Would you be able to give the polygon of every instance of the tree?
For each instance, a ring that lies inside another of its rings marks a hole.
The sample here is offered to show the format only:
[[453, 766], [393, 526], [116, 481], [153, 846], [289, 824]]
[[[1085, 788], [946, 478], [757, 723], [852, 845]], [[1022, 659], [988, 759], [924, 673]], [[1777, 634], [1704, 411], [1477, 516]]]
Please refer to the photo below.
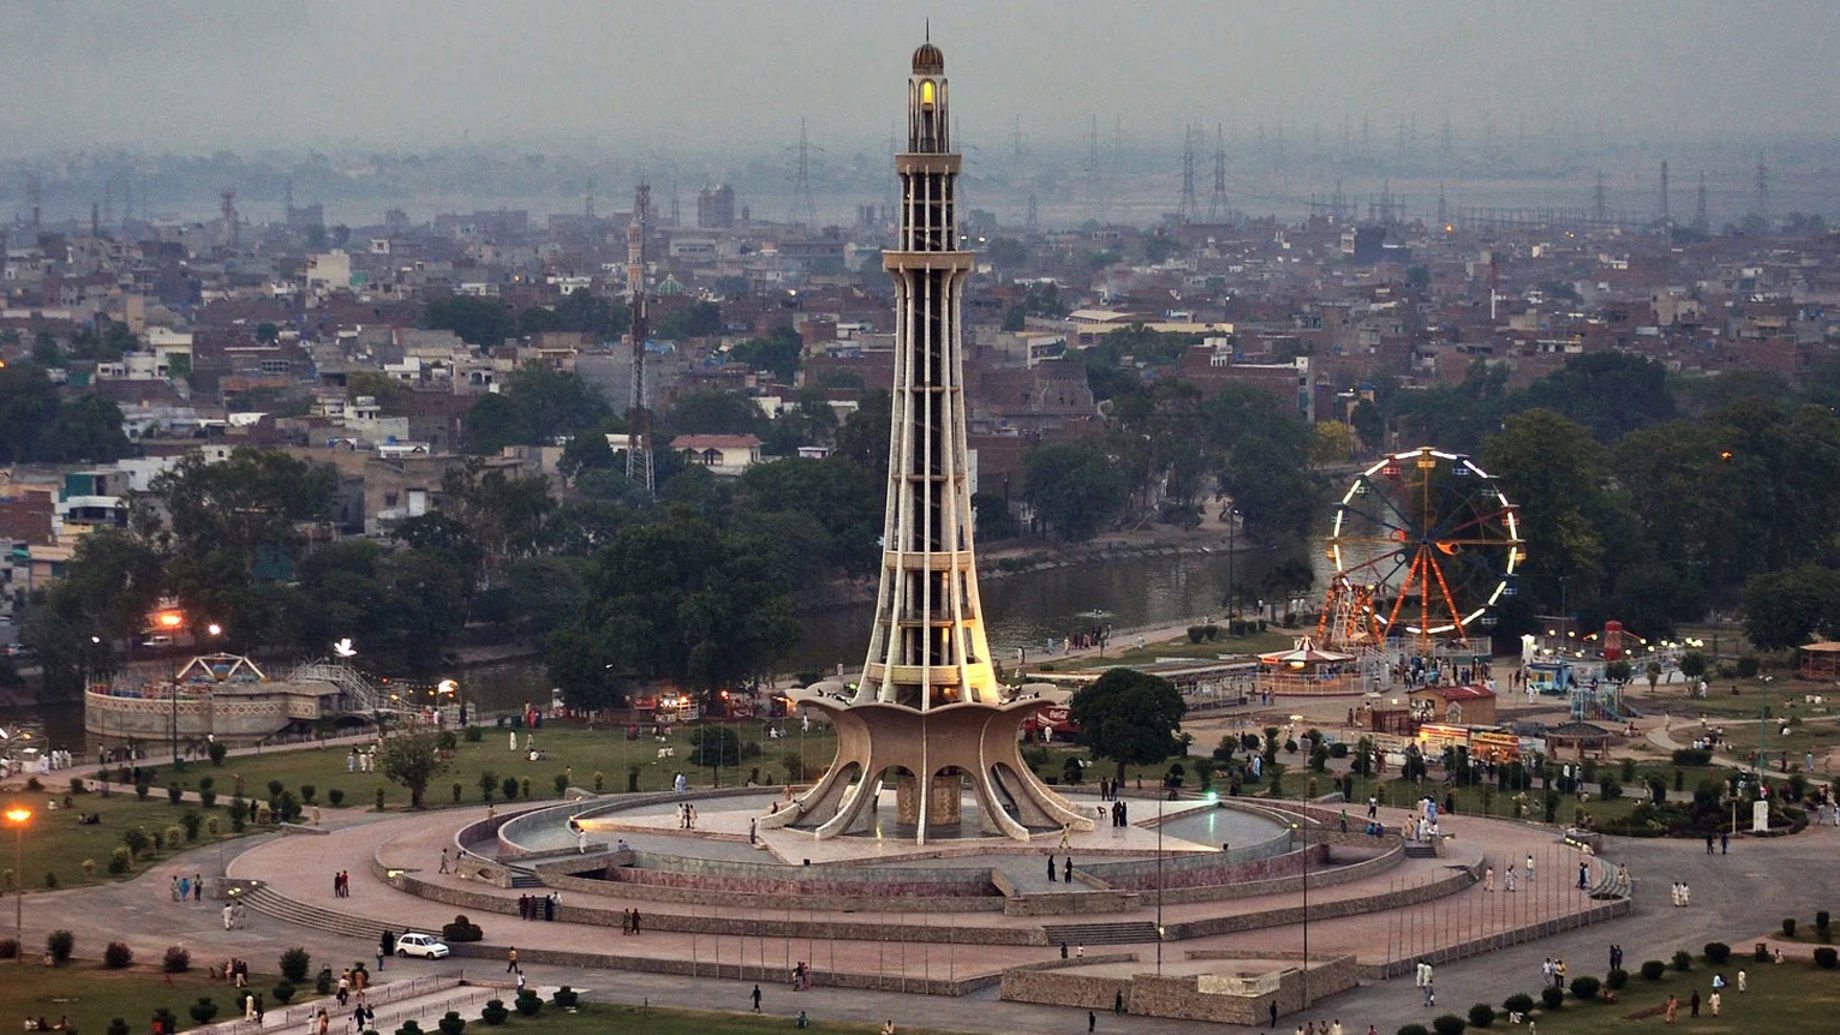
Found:
[[693, 747], [692, 764], [701, 767], [721, 768], [738, 766], [740, 761], [739, 738], [734, 729], [724, 725], [709, 726], [704, 725], [692, 730], [690, 739]]
[[1123, 779], [1126, 765], [1153, 765], [1183, 750], [1175, 735], [1187, 708], [1180, 693], [1170, 681], [1132, 669], [1114, 668], [1075, 693], [1070, 703], [1070, 718], [1082, 728], [1077, 741], [1096, 755], [1116, 762], [1118, 778]]
[[735, 346], [730, 350], [731, 360], [745, 364], [752, 369], [772, 371], [782, 382], [791, 383], [798, 369], [803, 350], [803, 341], [797, 330], [788, 325], [780, 325], [763, 337], [750, 339]]
[[86, 394], [60, 406], [50, 436], [60, 460], [87, 463], [105, 463], [117, 460], [131, 453], [132, 447], [123, 430], [123, 414], [115, 402], [93, 394]]
[[1111, 523], [1127, 502], [1127, 486], [1116, 465], [1100, 450], [1086, 443], [1043, 445], [1031, 451], [1025, 460], [1023, 498], [1033, 507], [1042, 523], [1059, 539], [1083, 542]]
[[1377, 451], [1385, 448], [1385, 422], [1379, 407], [1373, 400], [1364, 398], [1356, 403], [1350, 415], [1350, 422], [1362, 447], [1371, 451]]
[[1814, 565], [1806, 565], [1788, 570], [1755, 575], [1745, 584], [1742, 605], [1746, 634], [1759, 650], [1775, 650], [1800, 646], [1818, 629], [1840, 634], [1840, 572]]
[[291, 558], [297, 555], [302, 540], [296, 524], [325, 518], [331, 506], [334, 483], [332, 470], [279, 452], [241, 447], [221, 462], [208, 462], [201, 454], [189, 454], [152, 481], [150, 488], [165, 517], [148, 508], [135, 514], [138, 528], [161, 539], [169, 539], [176, 554], [199, 557], [224, 549], [241, 558], [246, 571], [255, 569], [258, 551], [269, 551]]
[[865, 393], [859, 401], [857, 408], [836, 431], [832, 457], [869, 474], [874, 484], [885, 486], [888, 474], [890, 429], [892, 424], [892, 398], [887, 390], [877, 389]]
[[689, 392], [679, 398], [671, 405], [665, 419], [672, 434], [735, 434], [756, 433], [764, 429], [766, 416], [754, 401], [737, 393], [713, 389]]
[[714, 302], [700, 301], [693, 304], [687, 309], [669, 313], [659, 320], [654, 332], [660, 338], [671, 340], [710, 336], [720, 333], [722, 327], [720, 307]]
[[1607, 444], [1640, 427], [1667, 421], [1675, 416], [1674, 401], [1666, 386], [1666, 370], [1660, 363], [1640, 355], [1616, 351], [1593, 351], [1571, 358], [1562, 369], [1529, 385], [1518, 404], [1520, 408], [1546, 408], [1586, 427], [1597, 440]]
[[388, 779], [408, 789], [411, 797], [411, 808], [422, 809], [424, 794], [430, 782], [448, 770], [449, 762], [444, 758], [439, 744], [440, 736], [437, 732], [395, 734], [384, 740], [381, 761], [381, 770]]
[[428, 328], [450, 330], [467, 343], [484, 347], [496, 347], [517, 333], [517, 321], [511, 310], [500, 299], [458, 295], [431, 300], [424, 311], [422, 323]]
[[47, 432], [56, 423], [60, 406], [57, 390], [43, 370], [32, 364], [14, 364], [0, 368], [0, 463], [34, 462], [52, 459], [57, 451], [56, 443], [48, 439]]
[[577, 376], [537, 362], [525, 363], [506, 377], [501, 392], [481, 396], [464, 418], [468, 451], [486, 455], [498, 453], [504, 445], [553, 445], [560, 439], [606, 423], [612, 417], [606, 401]]

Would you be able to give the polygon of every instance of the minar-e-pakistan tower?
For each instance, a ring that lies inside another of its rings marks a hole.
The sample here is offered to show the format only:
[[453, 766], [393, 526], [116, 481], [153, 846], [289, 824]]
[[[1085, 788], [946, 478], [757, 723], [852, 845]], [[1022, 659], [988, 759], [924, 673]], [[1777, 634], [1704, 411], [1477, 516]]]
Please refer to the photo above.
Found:
[[951, 150], [948, 88], [941, 50], [928, 41], [914, 52], [907, 92], [907, 149], [894, 160], [902, 188], [899, 240], [882, 262], [895, 284], [896, 343], [882, 568], [873, 629], [861, 679], [854, 690], [834, 681], [792, 693], [797, 703], [826, 712], [839, 732], [838, 754], [826, 773], [805, 795], [762, 820], [763, 826], [811, 829], [819, 839], [879, 827], [874, 802], [886, 783], [896, 787], [895, 830], [920, 840], [958, 830], [965, 782], [969, 782], [985, 831], [1027, 841], [1030, 829], [1092, 828], [1092, 820], [1039, 782], [1018, 755], [1018, 726], [1040, 701], [1002, 703], [982, 620], [975, 565], [962, 374], [961, 304], [974, 256], [961, 248], [954, 189], [962, 158]]

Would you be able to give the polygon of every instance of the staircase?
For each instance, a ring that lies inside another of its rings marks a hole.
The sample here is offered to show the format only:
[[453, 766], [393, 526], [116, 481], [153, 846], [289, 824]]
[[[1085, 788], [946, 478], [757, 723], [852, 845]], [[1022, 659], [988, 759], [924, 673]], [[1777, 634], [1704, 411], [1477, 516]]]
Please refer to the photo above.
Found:
[[1437, 859], [1435, 846], [1427, 842], [1408, 842], [1404, 844], [1403, 853], [1405, 858], [1412, 859]]
[[238, 899], [255, 911], [284, 921], [319, 930], [365, 940], [374, 944], [385, 928], [398, 933], [408, 929], [400, 924], [395, 924], [384, 918], [366, 918], [305, 904], [278, 894], [266, 885], [260, 885], [241, 894]]
[[532, 871], [508, 865], [508, 869], [511, 874], [509, 886], [514, 889], [531, 889], [547, 887]]
[[1153, 943], [1159, 940], [1156, 924], [1148, 921], [1131, 921], [1085, 924], [1043, 925], [1049, 945], [1108, 945]]

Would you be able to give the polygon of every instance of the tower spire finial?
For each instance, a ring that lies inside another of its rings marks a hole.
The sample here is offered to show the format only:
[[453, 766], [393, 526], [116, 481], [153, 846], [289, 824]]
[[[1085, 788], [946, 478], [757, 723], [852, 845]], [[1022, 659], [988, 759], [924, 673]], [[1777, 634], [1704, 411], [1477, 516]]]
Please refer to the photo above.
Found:
[[930, 43], [930, 17], [924, 19], [924, 42]]

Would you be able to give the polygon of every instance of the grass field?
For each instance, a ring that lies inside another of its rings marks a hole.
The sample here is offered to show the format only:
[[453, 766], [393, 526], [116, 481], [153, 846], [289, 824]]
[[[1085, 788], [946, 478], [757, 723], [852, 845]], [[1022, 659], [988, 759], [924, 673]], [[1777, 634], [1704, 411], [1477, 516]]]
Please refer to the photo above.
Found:
[[[1288, 633], [1268, 631], [1244, 636], [1229, 636], [1222, 633], [1216, 640], [1193, 644], [1185, 636], [1146, 645], [1142, 650], [1135, 649], [1133, 637], [1118, 637], [1108, 650], [1106, 659], [1094, 657], [1049, 661], [1056, 669], [1065, 671], [1113, 666], [1145, 666], [1160, 658], [1180, 658], [1213, 659], [1222, 654], [1253, 655], [1259, 653], [1290, 649], [1294, 644], [1294, 637]], [[1031, 663], [1030, 669], [1047, 667]]]
[[[548, 757], [531, 763], [522, 749], [526, 735], [518, 733], [519, 751], [508, 750], [507, 731], [487, 728], [477, 744], [460, 740], [447, 771], [431, 783], [425, 803], [431, 807], [454, 804], [452, 784], [460, 784], [462, 805], [482, 802], [479, 780], [483, 773], [529, 781], [531, 798], [556, 798], [555, 777], [567, 775], [572, 786], [595, 790], [597, 772], [604, 792], [626, 792], [630, 767], [638, 767], [638, 788], [643, 791], [667, 790], [675, 773], [684, 770], [695, 787], [711, 787], [717, 776], [712, 769], [691, 767], [691, 735], [698, 725], [670, 726], [667, 744], [647, 736], [635, 741], [626, 740], [623, 730], [594, 730], [557, 724], [534, 731], [535, 744]], [[334, 746], [323, 749], [286, 750], [227, 758], [221, 767], [194, 763], [182, 774], [159, 774], [160, 787], [172, 778], [191, 791], [202, 776], [212, 776], [222, 804], [234, 793], [240, 781], [245, 797], [268, 799], [268, 781], [277, 781], [300, 796], [302, 786], [314, 788], [313, 800], [328, 810], [334, 788], [342, 793], [342, 808], [375, 808], [377, 789], [382, 788], [387, 809], [408, 806], [409, 792], [378, 773], [347, 772], [348, 748]], [[743, 783], [757, 770], [761, 781], [785, 782], [791, 760], [803, 754], [805, 768], [815, 773], [830, 763], [835, 747], [835, 736], [824, 726], [801, 736], [797, 720], [774, 720], [789, 733], [784, 739], [768, 739], [763, 721], [735, 722], [742, 753], [740, 766], [719, 772], [723, 787]], [[658, 749], [668, 746], [675, 750], [676, 758], [658, 759]], [[493, 791], [493, 801], [504, 801], [502, 787]]]
[[[161, 949], [148, 947], [137, 950], [136, 965], [125, 970], [106, 970], [96, 960], [79, 960], [55, 969], [44, 968], [33, 959], [22, 965], [0, 960], [0, 1014], [14, 1031], [22, 1019], [44, 1017], [52, 1025], [65, 1016], [82, 1035], [102, 1035], [111, 1019], [121, 1017], [135, 1033], [147, 1031], [155, 1009], [164, 1007], [173, 1013], [182, 1029], [198, 1027], [186, 1011], [201, 997], [209, 996], [219, 1008], [215, 1021], [231, 1019], [235, 1009], [231, 986], [206, 976], [204, 960], [194, 960], [194, 971], [170, 976], [158, 972]], [[278, 978], [253, 974], [249, 987], [264, 991], [273, 987]], [[99, 954], [103, 946], [78, 945], [78, 952]], [[7, 972], [15, 966], [23, 972], [16, 976]]]
[[[223, 836], [231, 836], [227, 809], [204, 810], [196, 805], [173, 806], [159, 793], [140, 803], [132, 793], [72, 795], [72, 810], [61, 808], [64, 793], [47, 791], [10, 794], [4, 801], [20, 803], [34, 810], [18, 847], [23, 857], [24, 886], [29, 889], [48, 887], [47, 874], [55, 876], [56, 886], [65, 887], [115, 879], [107, 870], [112, 850], [122, 843], [123, 833], [132, 826], [143, 827], [151, 839], [162, 839], [168, 827], [181, 823], [181, 817], [189, 811], [203, 816], [197, 842], [185, 842], [181, 851], [216, 840], [207, 827], [211, 816], [215, 816]], [[0, 861], [10, 876], [14, 861], [14, 834], [0, 831]], [[172, 852], [163, 848], [151, 857], [136, 860], [134, 875]], [[94, 825], [79, 825], [76, 818], [83, 813], [96, 813], [100, 821]], [[93, 862], [94, 873], [85, 873], [84, 861]], [[54, 797], [61, 807], [55, 810], [46, 807]]]
[[[1697, 957], [1691, 970], [1681, 974], [1669, 968], [1658, 982], [1645, 981], [1637, 971], [1641, 961], [1624, 961], [1632, 976], [1615, 1004], [1583, 1003], [1568, 999], [1564, 1009], [1543, 1013], [1538, 1019], [1540, 1035], [1575, 1035], [1626, 1030], [1674, 1030], [1751, 1035], [1761, 1032], [1816, 1032], [1827, 1029], [1840, 1005], [1840, 971], [1822, 970], [1808, 963], [1791, 961], [1779, 966], [1751, 961], [1748, 952], [1735, 952], [1727, 963], [1716, 968]], [[1704, 1003], [1711, 993], [1710, 983], [1714, 973], [1723, 973], [1729, 986], [1724, 990], [1721, 1017], [1713, 1018]], [[1670, 994], [1677, 996], [1680, 1004], [1675, 1024], [1670, 1028], [1663, 1014], [1637, 1020], [1630, 1016], [1664, 1004]], [[1703, 1003], [1699, 1018], [1689, 1018], [1688, 999], [1696, 989]], [[1737, 994], [1734, 975], [1742, 967], [1748, 973], [1747, 993]], [[1529, 981], [1528, 994], [1537, 996], [1538, 973]]]

